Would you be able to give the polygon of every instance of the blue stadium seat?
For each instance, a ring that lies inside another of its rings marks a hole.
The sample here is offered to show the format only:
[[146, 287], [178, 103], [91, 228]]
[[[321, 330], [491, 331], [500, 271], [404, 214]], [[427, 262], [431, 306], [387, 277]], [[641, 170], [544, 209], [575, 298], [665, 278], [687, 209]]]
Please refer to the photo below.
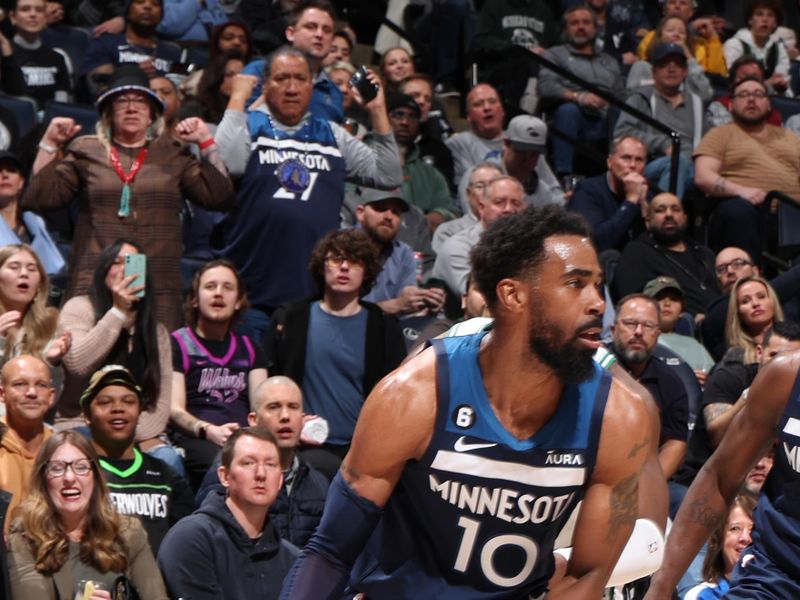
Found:
[[96, 109], [92, 106], [84, 104], [77, 104], [54, 101], [49, 101], [46, 106], [43, 122], [47, 125], [53, 117], [70, 117], [83, 127], [80, 135], [95, 134], [95, 126], [99, 118]]
[[26, 97], [8, 96], [10, 95], [0, 94], [0, 105], [15, 115], [17, 120], [18, 134], [21, 138], [24, 136], [37, 125], [37, 107], [34, 100]]
[[85, 54], [92, 38], [90, 32], [86, 29], [64, 25], [54, 25], [56, 26], [46, 28], [42, 33], [42, 39], [44, 44], [49, 47], [55, 49], [59, 49], [66, 53], [69, 59], [68, 66], [73, 84], [77, 81], [77, 77]]
[[780, 113], [784, 123], [793, 115], [800, 113], [800, 100], [798, 99], [772, 95], [769, 98], [772, 105]]

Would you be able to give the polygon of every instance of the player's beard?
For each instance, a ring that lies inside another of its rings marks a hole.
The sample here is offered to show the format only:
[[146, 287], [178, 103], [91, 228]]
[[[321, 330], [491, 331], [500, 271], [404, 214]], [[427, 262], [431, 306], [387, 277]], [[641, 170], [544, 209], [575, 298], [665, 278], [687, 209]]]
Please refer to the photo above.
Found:
[[541, 362], [550, 367], [564, 384], [573, 384], [580, 383], [589, 379], [593, 373], [593, 360], [594, 350], [579, 346], [579, 336], [584, 330], [592, 328], [602, 328], [602, 320], [598, 319], [582, 326], [571, 335], [541, 317], [540, 309], [538, 315], [534, 315], [533, 322], [529, 335], [529, 346], [531, 351]]

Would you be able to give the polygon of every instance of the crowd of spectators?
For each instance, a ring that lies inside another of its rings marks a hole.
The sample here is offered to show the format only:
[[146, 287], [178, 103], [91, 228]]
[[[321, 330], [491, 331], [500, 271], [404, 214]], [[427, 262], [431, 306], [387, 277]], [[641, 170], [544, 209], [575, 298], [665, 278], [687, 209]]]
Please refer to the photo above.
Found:
[[[617, 363], [654, 396], [661, 418], [658, 460], [669, 485], [671, 515], [747, 398], [747, 389], [761, 366], [800, 342], [800, 266], [793, 266], [798, 213], [769, 192], [800, 200], [800, 118], [798, 50], [794, 39], [800, 11], [779, 0], [751, 0], [744, 4], [701, 1], [573, 0], [447, 2], [441, 13], [426, 11], [413, 30], [430, 31], [431, 19], [451, 17], [464, 35], [443, 34], [428, 47], [432, 63], [417, 46], [380, 47], [368, 72], [353, 60], [364, 32], [339, 19], [331, 1], [10, 0], [0, 3], [0, 97], [31, 98], [39, 123], [22, 133], [16, 115], [0, 103], [0, 388], [5, 414], [0, 429], [0, 486], [11, 588], [14, 598], [72, 597], [79, 580], [96, 581], [95, 600], [130, 585], [144, 598], [277, 598], [280, 582], [321, 518], [327, 487], [346, 454], [366, 395], [421, 342], [465, 318], [490, 315], [470, 274], [470, 250], [493, 222], [532, 206], [561, 205], [587, 219], [605, 271], [604, 342]], [[747, 490], [681, 581], [680, 598], [706, 598], [722, 592], [752, 527], [753, 488]], [[456, 70], [454, 57], [474, 64], [475, 82], [461, 87], [465, 120], [447, 108]], [[63, 104], [97, 111], [96, 132], [52, 108]], [[81, 31], [85, 48], [57, 44], [68, 31]], [[639, 119], [639, 112], [670, 128], [671, 135]]]

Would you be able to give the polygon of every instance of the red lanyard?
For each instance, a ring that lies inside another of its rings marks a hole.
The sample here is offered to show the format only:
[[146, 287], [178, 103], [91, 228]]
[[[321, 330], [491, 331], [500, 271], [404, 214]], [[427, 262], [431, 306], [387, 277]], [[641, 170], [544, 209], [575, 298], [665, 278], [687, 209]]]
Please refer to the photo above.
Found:
[[120, 200], [120, 205], [118, 211], [118, 216], [122, 217], [126, 217], [130, 215], [130, 189], [129, 184], [132, 183], [137, 174], [143, 165], [148, 153], [147, 147], [142, 148], [139, 152], [127, 175], [123, 169], [119, 157], [119, 153], [116, 147], [112, 146], [110, 155], [112, 167], [120, 179], [123, 183], [123, 187]]

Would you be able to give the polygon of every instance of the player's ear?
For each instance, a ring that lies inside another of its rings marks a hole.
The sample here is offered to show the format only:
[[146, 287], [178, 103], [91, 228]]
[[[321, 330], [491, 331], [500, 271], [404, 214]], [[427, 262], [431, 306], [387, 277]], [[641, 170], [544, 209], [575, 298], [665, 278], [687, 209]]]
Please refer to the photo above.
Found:
[[527, 306], [529, 299], [529, 289], [519, 280], [510, 278], [506, 278], [497, 283], [496, 292], [498, 300], [498, 305], [503, 307], [510, 312], [520, 312]]

